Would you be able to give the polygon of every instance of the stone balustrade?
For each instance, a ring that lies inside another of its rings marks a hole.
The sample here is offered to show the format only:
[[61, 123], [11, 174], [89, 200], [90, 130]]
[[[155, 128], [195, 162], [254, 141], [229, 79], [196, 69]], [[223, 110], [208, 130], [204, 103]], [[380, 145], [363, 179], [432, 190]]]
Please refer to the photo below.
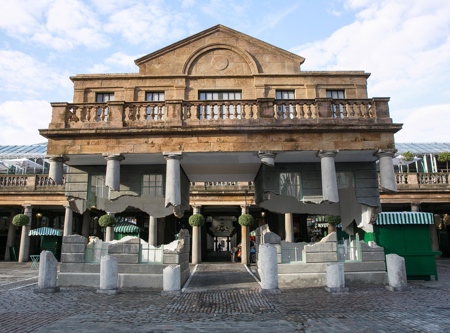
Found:
[[[450, 173], [445, 172], [431, 173], [403, 173], [399, 173], [395, 174], [396, 181], [399, 192], [403, 189], [419, 189], [434, 188], [438, 188], [442, 190], [450, 190]], [[380, 183], [380, 178], [378, 177], [379, 185]]]
[[363, 122], [369, 120], [370, 125], [374, 122], [392, 123], [389, 115], [388, 98], [358, 99], [333, 99], [327, 98], [279, 100], [265, 98], [253, 100], [214, 100], [146, 102], [134, 102], [112, 101], [105, 103], [84, 103], [80, 104], [58, 103], [53, 103], [52, 119], [49, 129], [77, 128], [135, 128], [168, 125], [178, 126], [182, 125], [187, 126], [200, 122], [219, 121], [226, 121], [250, 122], [256, 119], [271, 119], [277, 121], [313, 121], [315, 125], [318, 120], [335, 120], [351, 122], [356, 120]]
[[0, 190], [38, 190], [43, 189], [47, 190], [50, 188], [56, 190], [64, 190], [65, 182], [63, 178], [63, 185], [58, 185], [47, 175], [40, 175], [36, 174], [28, 175], [19, 175], [15, 174], [13, 175], [4, 175], [0, 176]]

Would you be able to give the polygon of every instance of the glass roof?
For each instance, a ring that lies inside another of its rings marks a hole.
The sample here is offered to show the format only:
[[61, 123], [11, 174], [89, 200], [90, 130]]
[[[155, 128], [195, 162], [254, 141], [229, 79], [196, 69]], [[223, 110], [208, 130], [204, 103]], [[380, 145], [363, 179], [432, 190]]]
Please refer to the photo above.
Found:
[[41, 143], [43, 144], [25, 145], [10, 145], [0, 146], [0, 159], [29, 158], [45, 158], [47, 151], [47, 143]]
[[419, 155], [430, 154], [436, 155], [442, 152], [450, 152], [450, 143], [397, 143], [395, 144], [397, 151], [398, 149], [398, 154], [404, 153], [408, 151], [415, 155]]

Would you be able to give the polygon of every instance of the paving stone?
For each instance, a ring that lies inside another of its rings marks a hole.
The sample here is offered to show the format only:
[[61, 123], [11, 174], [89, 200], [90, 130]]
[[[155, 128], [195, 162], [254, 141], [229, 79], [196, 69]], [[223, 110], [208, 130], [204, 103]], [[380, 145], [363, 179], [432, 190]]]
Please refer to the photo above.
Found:
[[[450, 325], [450, 260], [438, 260], [439, 281], [408, 281], [410, 289], [404, 292], [390, 292], [381, 285], [363, 285], [351, 287], [348, 294], [329, 294], [322, 288], [283, 290], [281, 294], [262, 294], [258, 292], [258, 283], [247, 275], [245, 267], [240, 264], [201, 264], [192, 278], [192, 286], [179, 296], [164, 297], [156, 290], [126, 289], [119, 295], [96, 295], [96, 288], [61, 288], [61, 292], [56, 294], [35, 294], [31, 291], [37, 287], [37, 272], [29, 269], [29, 264], [0, 263], [0, 332], [36, 332], [40, 333], [75, 332], [140, 332], [154, 333], [171, 332], [222, 332], [257, 333], [324, 332], [329, 333], [346, 332], [447, 332]], [[200, 281], [210, 280], [203, 288]]]

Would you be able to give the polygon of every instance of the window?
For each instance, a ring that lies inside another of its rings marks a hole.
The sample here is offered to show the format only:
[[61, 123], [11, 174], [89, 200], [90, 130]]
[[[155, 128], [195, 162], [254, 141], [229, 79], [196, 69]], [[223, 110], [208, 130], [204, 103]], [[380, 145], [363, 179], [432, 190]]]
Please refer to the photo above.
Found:
[[[204, 92], [199, 92], [199, 100], [222, 100], [226, 101], [235, 100], [240, 100], [242, 95], [241, 91], [206, 91]], [[218, 106], [220, 105], [211, 106], [199, 106], [199, 119], [216, 119], [225, 119], [227, 115], [226, 105]], [[236, 114], [236, 119], [241, 119], [241, 107], [239, 104], [238, 106], [230, 105], [228, 111], [228, 115], [229, 119], [234, 119]]]
[[285, 173], [280, 173], [279, 181], [280, 191], [280, 195], [290, 196], [294, 197], [298, 200], [302, 199], [301, 198], [301, 178], [300, 173], [296, 172], [287, 172]]
[[105, 103], [109, 101], [114, 101], [114, 93], [97, 93], [96, 96], [96, 102], [99, 103]]
[[[162, 106], [150, 106], [146, 108], [146, 120], [164, 120], [165, 107], [161, 105]], [[146, 92], [145, 99], [146, 101], [150, 101], [161, 102], [165, 100], [165, 97], [164, 92]]]
[[[293, 119], [295, 115], [294, 114], [294, 109], [292, 105], [278, 105], [277, 107], [277, 111], [278, 117], [282, 119], [286, 119], [288, 118]], [[279, 100], [287, 100], [294, 99], [294, 91], [292, 90], [277, 90], [276, 93], [276, 99]]]
[[161, 174], [145, 174], [147, 175], [143, 175], [142, 192], [142, 194], [148, 194], [151, 196], [161, 196], [164, 194], [163, 187], [163, 175]]
[[105, 175], [90, 175], [90, 189], [88, 195], [88, 199], [92, 205], [96, 205], [97, 203], [97, 198], [109, 198], [109, 189], [105, 184]]
[[[344, 118], [344, 106], [341, 104], [333, 104], [332, 107], [332, 117], [335, 118]], [[327, 98], [338, 99], [344, 99], [344, 90], [327, 90], [326, 92], [326, 96]]]
[[[96, 111], [96, 120], [97, 122], [104, 121], [108, 121], [108, 108], [106, 107], [98, 107]], [[96, 96], [96, 102], [99, 103], [105, 103], [110, 101], [114, 101], [114, 93], [97, 93]]]

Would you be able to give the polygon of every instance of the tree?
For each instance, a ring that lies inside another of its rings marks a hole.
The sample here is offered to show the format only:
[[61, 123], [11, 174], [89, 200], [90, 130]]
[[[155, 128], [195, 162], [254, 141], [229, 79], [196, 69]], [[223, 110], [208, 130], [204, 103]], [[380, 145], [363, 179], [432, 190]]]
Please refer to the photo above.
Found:
[[[403, 158], [404, 161], [406, 162], [413, 161], [414, 157], [414, 154], [409, 151], [404, 152], [406, 153], [401, 154]], [[407, 163], [407, 171], [409, 174], [409, 163]]]
[[443, 152], [438, 155], [438, 161], [441, 162], [445, 162], [446, 164], [446, 171], [448, 172], [449, 169], [448, 164], [450, 160], [450, 152]]

